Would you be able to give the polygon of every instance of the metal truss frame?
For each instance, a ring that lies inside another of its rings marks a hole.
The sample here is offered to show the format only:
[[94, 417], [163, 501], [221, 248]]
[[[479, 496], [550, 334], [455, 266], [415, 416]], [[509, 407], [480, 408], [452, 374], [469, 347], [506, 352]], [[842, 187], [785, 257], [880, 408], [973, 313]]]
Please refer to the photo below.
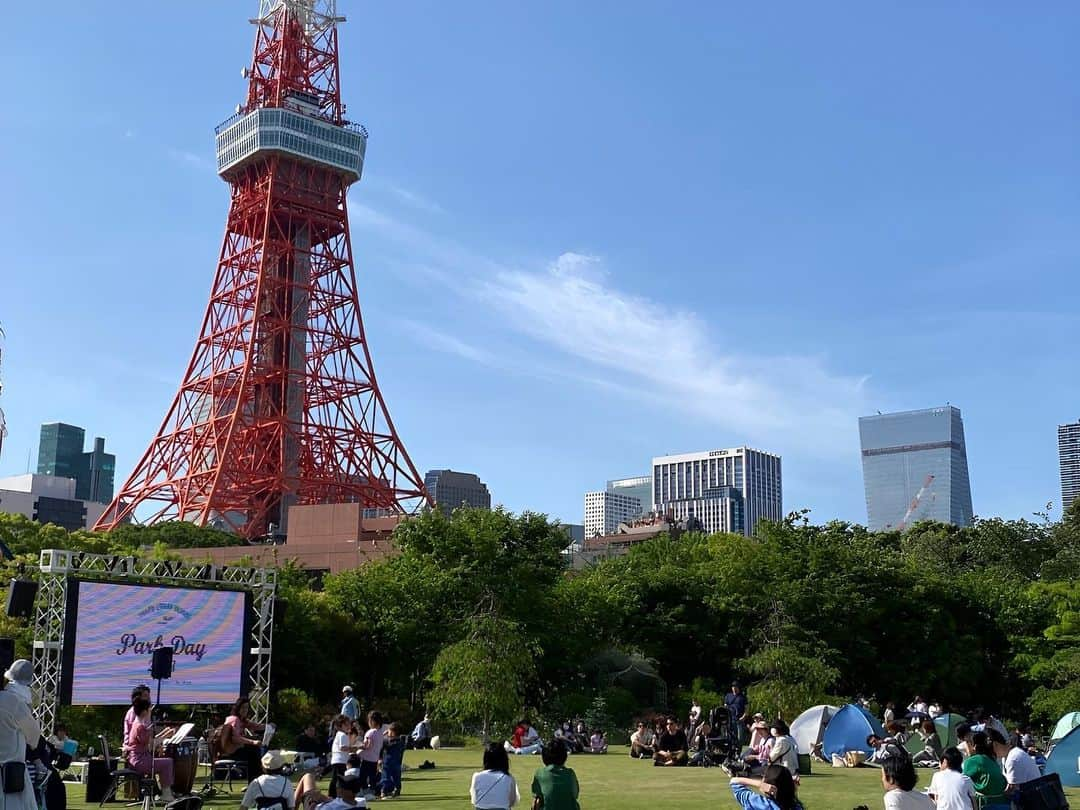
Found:
[[263, 724], [268, 716], [274, 605], [277, 583], [277, 570], [169, 560], [157, 560], [54, 549], [41, 550], [39, 561], [40, 575], [34, 626], [33, 657], [34, 678], [32, 686], [37, 717], [44, 729], [53, 729], [60, 704], [61, 682], [68, 584], [72, 579], [146, 585], [162, 584], [208, 587], [219, 585], [238, 585], [252, 594], [253, 619], [249, 640], [249, 693], [253, 718]]

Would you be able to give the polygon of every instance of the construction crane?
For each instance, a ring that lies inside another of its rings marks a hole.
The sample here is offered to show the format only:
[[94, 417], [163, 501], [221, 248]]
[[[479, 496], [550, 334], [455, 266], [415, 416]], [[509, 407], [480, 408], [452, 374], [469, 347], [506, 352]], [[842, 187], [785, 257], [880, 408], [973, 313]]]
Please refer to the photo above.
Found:
[[909, 520], [915, 512], [923, 498], [931, 487], [935, 477], [933, 474], [928, 474], [922, 486], [915, 495], [901, 521], [896, 528], [901, 531], [905, 528]]

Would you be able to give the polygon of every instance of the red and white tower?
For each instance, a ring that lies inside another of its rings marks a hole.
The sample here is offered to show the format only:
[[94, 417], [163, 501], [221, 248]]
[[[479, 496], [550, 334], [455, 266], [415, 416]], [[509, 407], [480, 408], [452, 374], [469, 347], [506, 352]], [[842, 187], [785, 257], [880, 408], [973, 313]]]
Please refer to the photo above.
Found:
[[347, 212], [347, 188], [361, 177], [367, 134], [363, 127], [347, 122], [340, 92], [336, 0], [260, 0], [252, 65], [243, 72], [249, 83], [246, 102], [216, 130], [218, 172], [231, 185], [231, 204], [210, 299], [187, 372], [156, 437], [95, 528], [106, 531], [137, 513], [145, 523], [175, 518], [224, 527], [251, 539], [267, 534], [273, 526], [284, 529], [291, 504], [358, 502], [381, 513], [408, 513], [428, 499], [423, 482], [397, 434], [375, 378], [358, 302]]

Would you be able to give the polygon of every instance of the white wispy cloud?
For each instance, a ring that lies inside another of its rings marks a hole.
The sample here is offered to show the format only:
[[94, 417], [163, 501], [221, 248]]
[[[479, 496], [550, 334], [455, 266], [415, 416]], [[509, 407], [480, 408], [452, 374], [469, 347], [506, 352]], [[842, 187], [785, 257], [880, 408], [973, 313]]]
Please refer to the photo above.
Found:
[[[426, 267], [426, 280], [441, 283], [456, 296], [466, 321], [525, 338], [528, 342], [555, 350], [544, 357], [545, 376], [552, 372], [678, 414], [718, 426], [731, 441], [798, 448], [833, 457], [850, 455], [855, 419], [866, 410], [866, 377], [837, 373], [822, 356], [794, 352], [770, 355], [754, 350], [754, 336], [718, 338], [721, 325], [696, 312], [675, 308], [627, 291], [616, 285], [617, 274], [599, 257], [580, 252], [566, 252], [540, 268], [521, 267], [497, 261], [370, 208], [359, 205], [362, 214], [351, 222], [400, 244], [406, 265]], [[417, 340], [475, 362], [492, 365], [491, 355], [452, 335], [417, 331]]]
[[499, 364], [492, 353], [458, 337], [433, 328], [428, 325], [412, 320], [405, 319], [399, 323], [405, 332], [418, 342], [434, 350], [457, 356], [476, 363], [484, 365], [494, 366]]
[[695, 312], [674, 309], [621, 290], [610, 283], [611, 275], [598, 257], [566, 252], [541, 271], [506, 270], [480, 282], [477, 297], [501, 313], [507, 326], [549, 345], [577, 361], [609, 373], [609, 381], [625, 393], [713, 422], [748, 440], [761, 441], [783, 435], [787, 441], [827, 452], [848, 453], [853, 421], [864, 408], [865, 377], [844, 376], [830, 371], [821, 357], [792, 354], [765, 357], [729, 341], [720, 346], [705, 321]]

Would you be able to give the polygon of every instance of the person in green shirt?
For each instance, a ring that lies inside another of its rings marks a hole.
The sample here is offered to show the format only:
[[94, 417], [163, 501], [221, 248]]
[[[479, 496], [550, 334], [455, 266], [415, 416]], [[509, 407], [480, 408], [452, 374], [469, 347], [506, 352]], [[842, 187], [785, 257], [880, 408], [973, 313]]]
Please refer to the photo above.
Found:
[[1010, 808], [1011, 802], [1005, 795], [1007, 784], [1001, 768], [996, 759], [987, 735], [983, 732], [978, 732], [973, 735], [973, 754], [963, 761], [962, 772], [972, 780], [977, 793], [985, 799], [983, 807], [987, 810], [997, 807]]
[[581, 810], [578, 801], [579, 787], [575, 772], [565, 766], [568, 754], [565, 742], [557, 737], [550, 745], [544, 747], [542, 754], [544, 765], [535, 772], [532, 782], [533, 810]]

